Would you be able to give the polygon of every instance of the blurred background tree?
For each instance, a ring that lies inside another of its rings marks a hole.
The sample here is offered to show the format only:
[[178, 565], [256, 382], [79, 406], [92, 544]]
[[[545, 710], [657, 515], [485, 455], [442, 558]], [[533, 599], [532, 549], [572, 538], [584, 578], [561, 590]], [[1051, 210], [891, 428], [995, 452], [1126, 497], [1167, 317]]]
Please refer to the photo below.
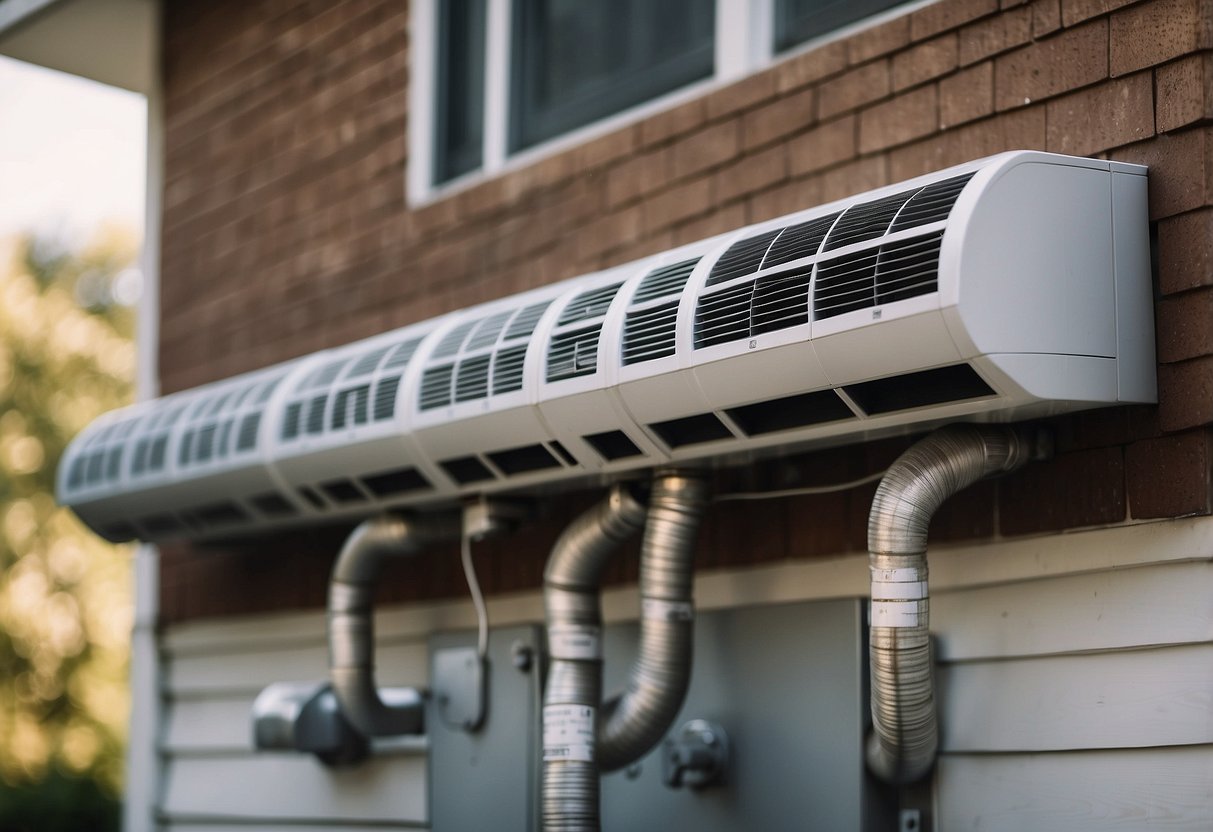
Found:
[[0, 832], [117, 829], [119, 825], [125, 727], [128, 709], [127, 667], [132, 608], [129, 548], [110, 546], [85, 530], [69, 511], [57, 507], [53, 498], [56, 465], [68, 441], [98, 414], [131, 401], [135, 363], [132, 335], [140, 274], [133, 268], [138, 242], [132, 233], [109, 228], [77, 252], [51, 240], [26, 237], [0, 242]]

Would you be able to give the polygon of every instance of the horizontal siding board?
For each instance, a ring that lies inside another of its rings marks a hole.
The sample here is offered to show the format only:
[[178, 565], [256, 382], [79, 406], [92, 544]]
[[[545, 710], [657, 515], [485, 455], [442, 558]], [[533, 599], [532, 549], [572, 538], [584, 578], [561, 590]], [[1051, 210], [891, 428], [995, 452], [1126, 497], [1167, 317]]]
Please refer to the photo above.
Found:
[[1160, 564], [1046, 579], [1028, 580], [994, 586], [932, 592], [930, 625], [937, 638], [938, 656], [944, 660], [968, 660], [993, 657], [1024, 656], [1213, 641], [1213, 564], [1206, 562]]
[[421, 824], [428, 822], [424, 756], [378, 756], [350, 769], [329, 769], [309, 755], [277, 753], [254, 756], [171, 758], [164, 771], [165, 787], [161, 809], [170, 821], [175, 817], [218, 822], [226, 818], [343, 823], [353, 821], [399, 822]]
[[1164, 746], [1213, 743], [1213, 645], [1202, 645], [947, 665], [939, 668], [942, 745], [945, 751], [977, 752], [1034, 751]]
[[[172, 697], [211, 695], [255, 694], [271, 683], [285, 681], [324, 680], [328, 671], [328, 653], [324, 643], [305, 646], [294, 646], [286, 649], [183, 656], [170, 658], [165, 663], [166, 683]], [[426, 646], [423, 641], [410, 640], [403, 643], [382, 644], [376, 654], [379, 682], [384, 685], [425, 685], [428, 678], [428, 662]]]
[[938, 832], [1058, 832], [1109, 832], [1206, 832], [1213, 827], [1213, 749], [1205, 745], [1181, 748], [1014, 755], [944, 755], [938, 763], [936, 781]]

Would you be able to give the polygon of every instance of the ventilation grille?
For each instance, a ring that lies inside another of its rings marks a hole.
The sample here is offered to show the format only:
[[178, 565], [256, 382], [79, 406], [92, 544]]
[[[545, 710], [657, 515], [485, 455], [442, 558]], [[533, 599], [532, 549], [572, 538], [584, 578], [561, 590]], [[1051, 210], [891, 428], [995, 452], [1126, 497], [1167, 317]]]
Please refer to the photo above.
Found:
[[[149, 475], [163, 470], [167, 461], [168, 426], [182, 419], [184, 423], [176, 453], [177, 466], [184, 469], [225, 460], [232, 456], [251, 453], [257, 448], [265, 405], [286, 374], [284, 369], [271, 376], [233, 384], [202, 397], [187, 411], [187, 404], [177, 408], [158, 424], [164, 428], [164, 432], [147, 437], [146, 453], [137, 442], [131, 461], [131, 477]], [[334, 378], [343, 365], [326, 364], [307, 378], [313, 380], [320, 370]]]
[[633, 297], [625, 318], [622, 351], [623, 365], [629, 365], [671, 356], [676, 351], [675, 332], [680, 295], [700, 258], [695, 258], [653, 270], [642, 279]]
[[448, 406], [451, 402], [452, 396], [451, 385], [454, 373], [454, 364], [448, 364], [443, 366], [428, 368], [423, 375], [421, 385], [419, 402], [422, 411]]
[[935, 292], [938, 285], [938, 261], [943, 232], [939, 231], [928, 236], [887, 243], [877, 249], [856, 252], [819, 265], [814, 296], [814, 316], [817, 320]]
[[893, 232], [944, 220], [948, 217], [960, 194], [974, 174], [970, 173], [931, 184], [921, 190], [907, 202], [895, 219], [890, 229]]
[[581, 324], [576, 328], [559, 330], [552, 335], [548, 348], [546, 371], [546, 382], [554, 382], [594, 374], [598, 368], [598, 346], [604, 316], [622, 285], [619, 281], [609, 285], [589, 290], [577, 295], [561, 313], [557, 323], [558, 328], [571, 323]]
[[754, 280], [703, 297], [697, 307], [695, 321], [695, 349], [704, 348], [809, 323], [808, 293], [812, 272], [812, 264], [787, 271], [766, 274]]
[[770, 248], [762, 264], [762, 268], [770, 268], [817, 254], [822, 243], [839, 214], [834, 213], [826, 216], [813, 219], [806, 222], [783, 229]]
[[706, 282], [709, 287], [738, 277], [756, 272], [760, 267], [763, 259], [772, 242], [781, 233], [782, 229], [777, 229], [757, 236], [741, 240], [733, 244], [724, 252], [713, 266]]
[[917, 191], [910, 191], [896, 194], [878, 200], [853, 205], [845, 211], [826, 239], [823, 251], [829, 251], [848, 245], [880, 237], [885, 234], [897, 213]]

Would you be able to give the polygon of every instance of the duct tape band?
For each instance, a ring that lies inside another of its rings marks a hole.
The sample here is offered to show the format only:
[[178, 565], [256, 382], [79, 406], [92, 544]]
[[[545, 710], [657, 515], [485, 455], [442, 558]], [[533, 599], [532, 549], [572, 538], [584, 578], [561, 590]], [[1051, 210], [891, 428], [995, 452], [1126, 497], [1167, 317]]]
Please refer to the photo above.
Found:
[[600, 660], [602, 655], [600, 628], [593, 625], [565, 625], [549, 627], [549, 654], [555, 659], [589, 661]]
[[913, 628], [927, 625], [926, 609], [920, 600], [883, 600], [875, 599], [871, 601], [870, 616], [871, 626], [876, 627], [899, 628]]
[[646, 620], [656, 620], [674, 622], [692, 621], [694, 617], [694, 603], [682, 601], [671, 601], [654, 598], [642, 598], [642, 618]]
[[926, 580], [926, 569], [916, 567], [888, 568], [870, 567], [871, 579], [872, 583], [912, 583]]
[[595, 708], [579, 705], [548, 705], [543, 708], [543, 761], [569, 761], [590, 762], [594, 761], [595, 741]]
[[876, 600], [918, 600], [928, 597], [928, 585], [926, 581], [900, 582], [879, 582], [874, 580], [871, 584], [871, 599]]

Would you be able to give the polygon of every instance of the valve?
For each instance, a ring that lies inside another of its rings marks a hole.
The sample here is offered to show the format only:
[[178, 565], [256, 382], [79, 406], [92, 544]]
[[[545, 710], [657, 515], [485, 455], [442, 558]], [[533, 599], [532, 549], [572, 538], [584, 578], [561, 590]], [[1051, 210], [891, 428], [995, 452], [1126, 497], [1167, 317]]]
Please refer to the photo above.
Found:
[[697, 790], [724, 783], [729, 754], [728, 736], [720, 725], [706, 720], [696, 719], [684, 723], [672, 738], [666, 740], [663, 747], [663, 781], [667, 787], [674, 788], [688, 787]]

